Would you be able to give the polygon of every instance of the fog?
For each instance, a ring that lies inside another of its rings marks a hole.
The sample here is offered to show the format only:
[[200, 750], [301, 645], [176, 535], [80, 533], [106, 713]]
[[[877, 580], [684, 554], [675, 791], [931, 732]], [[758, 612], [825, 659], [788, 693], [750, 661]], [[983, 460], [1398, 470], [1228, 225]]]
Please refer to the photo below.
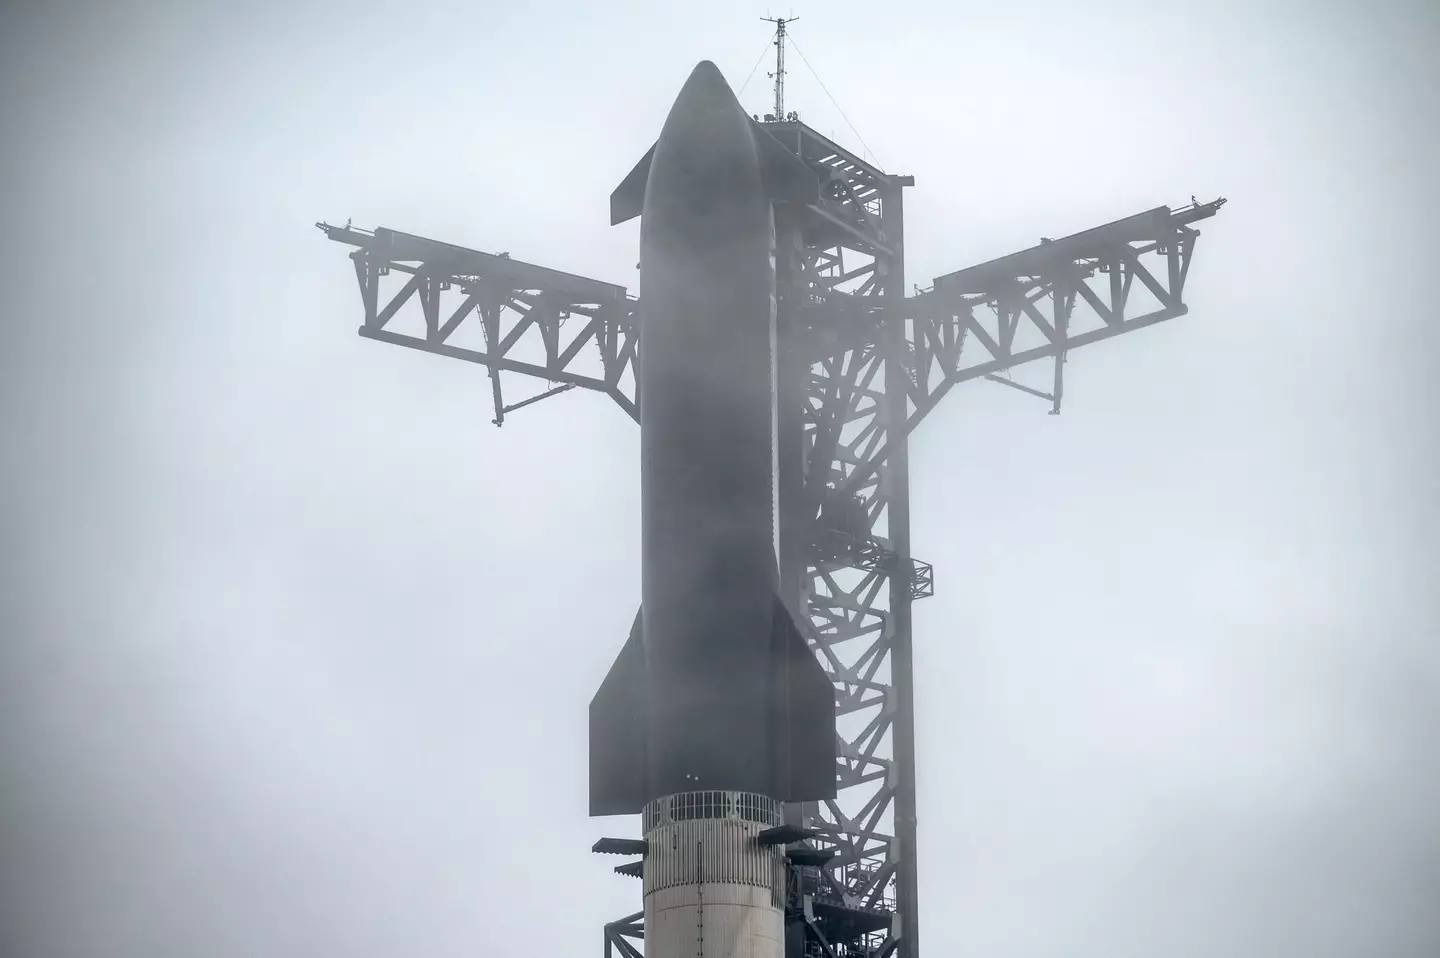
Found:
[[[640, 888], [587, 850], [600, 834], [633, 835], [637, 822], [586, 818], [586, 705], [626, 636], [639, 596], [638, 428], [609, 398], [575, 390], [518, 411], [496, 430], [483, 369], [357, 338], [362, 309], [346, 251], [312, 228], [317, 219], [398, 229], [634, 287], [637, 223], [608, 227], [608, 194], [649, 145], [694, 62], [714, 59], [753, 113], [767, 109], [764, 8], [717, 4], [8, 4], [0, 15], [3, 250], [7, 570], [0, 638], [0, 954], [22, 958], [598, 954], [601, 923], [638, 909]], [[955, 388], [911, 442], [913, 551], [936, 568], [937, 595], [914, 606], [922, 935], [927, 955], [1428, 958], [1440, 953], [1440, 630], [1436, 629], [1437, 481], [1429, 280], [1434, 273], [1440, 16], [1426, 4], [1105, 3], [798, 5], [786, 104], [820, 132], [917, 181], [906, 197], [906, 278], [913, 283], [1157, 205], [1230, 197], [1202, 232], [1187, 287], [1189, 316], [1072, 353], [1062, 416], [1039, 400], [980, 381]]]

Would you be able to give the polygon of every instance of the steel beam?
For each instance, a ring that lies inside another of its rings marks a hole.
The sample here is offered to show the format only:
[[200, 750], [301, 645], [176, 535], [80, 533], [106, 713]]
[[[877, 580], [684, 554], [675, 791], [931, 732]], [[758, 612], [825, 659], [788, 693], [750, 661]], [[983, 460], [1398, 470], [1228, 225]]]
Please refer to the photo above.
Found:
[[[489, 254], [384, 228], [370, 231], [319, 223], [329, 239], [354, 247], [352, 254], [364, 315], [359, 331], [362, 337], [485, 366], [490, 374], [496, 426], [504, 423], [506, 414], [577, 386], [610, 395], [629, 416], [638, 420], [636, 302], [619, 286], [515, 260], [507, 254]], [[502, 375], [506, 372], [543, 381], [549, 388], [507, 403]], [[418, 308], [423, 323], [415, 333], [396, 329], [397, 320]], [[403, 283], [384, 281], [392, 273], [407, 277]], [[474, 330], [469, 346], [458, 343]]]
[[[894, 826], [896, 838], [896, 919], [891, 930], [899, 958], [919, 958], [919, 915], [914, 693], [911, 604], [913, 600], [910, 584], [903, 576], [890, 576], [892, 682], [894, 701], [893, 759], [895, 764]], [[905, 325], [900, 318], [904, 295], [903, 198], [900, 187], [889, 189], [884, 201], [885, 233], [896, 238], [894, 256], [887, 265], [886, 299], [892, 315], [882, 332], [887, 354], [885, 375], [887, 431], [891, 434], [888, 470], [890, 498], [887, 522], [891, 550], [900, 557], [910, 557], [910, 520], [908, 442], [906, 434], [909, 353]]]
[[[1041, 358], [1062, 362], [1072, 350], [1187, 314], [1184, 285], [1199, 232], [1189, 224], [1215, 214], [1225, 200], [1173, 210], [1163, 207], [937, 278], [929, 289], [895, 307], [903, 310], [911, 408], [903, 424], [889, 433], [847, 477], [844, 491], [854, 493], [891, 454], [892, 445], [911, 434], [954, 386], [975, 379], [989, 379]], [[835, 340], [855, 333], [854, 317], [835, 311]], [[1062, 383], [1057, 367], [1051, 393], [1040, 394], [1056, 403]], [[1134, 311], [1141, 288], [1149, 300], [1137, 316]], [[815, 310], [815, 323], [824, 324], [828, 317], [824, 310]]]
[[[901, 454], [864, 485], [842, 492], [840, 488], [856, 464], [865, 462], [905, 410], [903, 327], [893, 320], [903, 295], [901, 180], [861, 169], [851, 158], [820, 157], [841, 183], [836, 195], [866, 198], [863, 225], [888, 242], [875, 242], [853, 229], [836, 231], [813, 219], [805, 233], [802, 309], [796, 318], [804, 327], [809, 383], [804, 411], [806, 460], [803, 511], [809, 521], [804, 599], [814, 647], [837, 688], [838, 792], [836, 799], [809, 807], [804, 824], [818, 832], [818, 844], [837, 852], [820, 872], [816, 893], [817, 922], [837, 958], [913, 952], [919, 931], [913, 881], [914, 843], [913, 730], [908, 604], [933, 590], [933, 573], [908, 555], [908, 499]], [[839, 315], [850, 321], [846, 336], [823, 321]]]

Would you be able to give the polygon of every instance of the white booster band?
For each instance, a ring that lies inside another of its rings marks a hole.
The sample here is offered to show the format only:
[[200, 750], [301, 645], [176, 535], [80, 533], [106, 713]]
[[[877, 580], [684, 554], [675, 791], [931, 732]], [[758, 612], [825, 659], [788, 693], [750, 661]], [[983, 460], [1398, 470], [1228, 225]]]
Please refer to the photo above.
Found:
[[644, 870], [645, 949], [647, 958], [784, 958], [784, 845], [762, 847], [755, 840], [762, 830], [781, 824], [781, 804], [768, 798], [744, 792], [707, 791], [676, 794], [652, 801], [643, 810], [643, 826], [647, 847]]

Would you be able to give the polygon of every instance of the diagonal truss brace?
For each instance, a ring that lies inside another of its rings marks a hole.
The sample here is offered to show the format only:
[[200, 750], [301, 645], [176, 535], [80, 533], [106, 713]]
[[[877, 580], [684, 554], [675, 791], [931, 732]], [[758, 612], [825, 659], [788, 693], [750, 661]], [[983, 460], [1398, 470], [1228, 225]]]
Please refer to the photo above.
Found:
[[[1183, 293], [1199, 232], [1191, 224], [1214, 215], [1226, 201], [1222, 198], [1177, 210], [1161, 207], [1121, 220], [937, 278], [931, 288], [903, 301], [900, 315], [874, 310], [875, 326], [894, 321], [904, 325], [907, 409], [903, 425], [875, 442], [847, 473], [841, 492], [852, 494], [875, 473], [897, 440], [910, 435], [954, 386], [977, 378], [1000, 383], [1050, 400], [1058, 413], [1063, 392], [1063, 365], [1069, 351], [1187, 314]], [[1052, 391], [1045, 392], [1008, 379], [1013, 368], [1047, 357], [1055, 362]], [[1149, 307], [1138, 313], [1133, 307], [1142, 290]], [[853, 315], [838, 331], [854, 336]], [[813, 311], [822, 324], [827, 312]]]
[[[489, 254], [384, 228], [373, 231], [316, 223], [329, 239], [355, 247], [351, 255], [365, 313], [360, 336], [486, 366], [490, 375], [496, 425], [502, 425], [506, 414], [577, 386], [608, 394], [633, 418], [638, 420], [636, 302], [622, 287], [511, 259], [507, 254]], [[501, 373], [512, 373], [546, 381], [550, 388], [517, 402], [505, 402]], [[424, 319], [422, 334], [400, 332], [390, 324], [405, 307], [417, 304]], [[382, 302], [382, 278], [396, 272], [409, 278]], [[457, 342], [472, 327], [478, 328], [481, 349]]]
[[644, 941], [644, 914], [642, 910], [606, 924], [603, 929], [603, 958], [621, 958], [645, 958], [637, 943]]

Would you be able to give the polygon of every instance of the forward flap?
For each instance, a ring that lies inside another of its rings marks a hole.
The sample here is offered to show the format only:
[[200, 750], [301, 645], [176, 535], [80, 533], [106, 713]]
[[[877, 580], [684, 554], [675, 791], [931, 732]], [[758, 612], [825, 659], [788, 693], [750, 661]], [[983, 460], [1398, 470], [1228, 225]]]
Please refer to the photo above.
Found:
[[[751, 121], [763, 180], [768, 197], [773, 202], [788, 202], [800, 204], [811, 204], [819, 202], [819, 177], [812, 169], [771, 135], [761, 124]], [[649, 173], [655, 149], [653, 144], [610, 195], [611, 225], [617, 225], [641, 215]]]
[[611, 212], [611, 225], [617, 225], [641, 215], [646, 187], [655, 147], [652, 145], [611, 194], [610, 202]]

